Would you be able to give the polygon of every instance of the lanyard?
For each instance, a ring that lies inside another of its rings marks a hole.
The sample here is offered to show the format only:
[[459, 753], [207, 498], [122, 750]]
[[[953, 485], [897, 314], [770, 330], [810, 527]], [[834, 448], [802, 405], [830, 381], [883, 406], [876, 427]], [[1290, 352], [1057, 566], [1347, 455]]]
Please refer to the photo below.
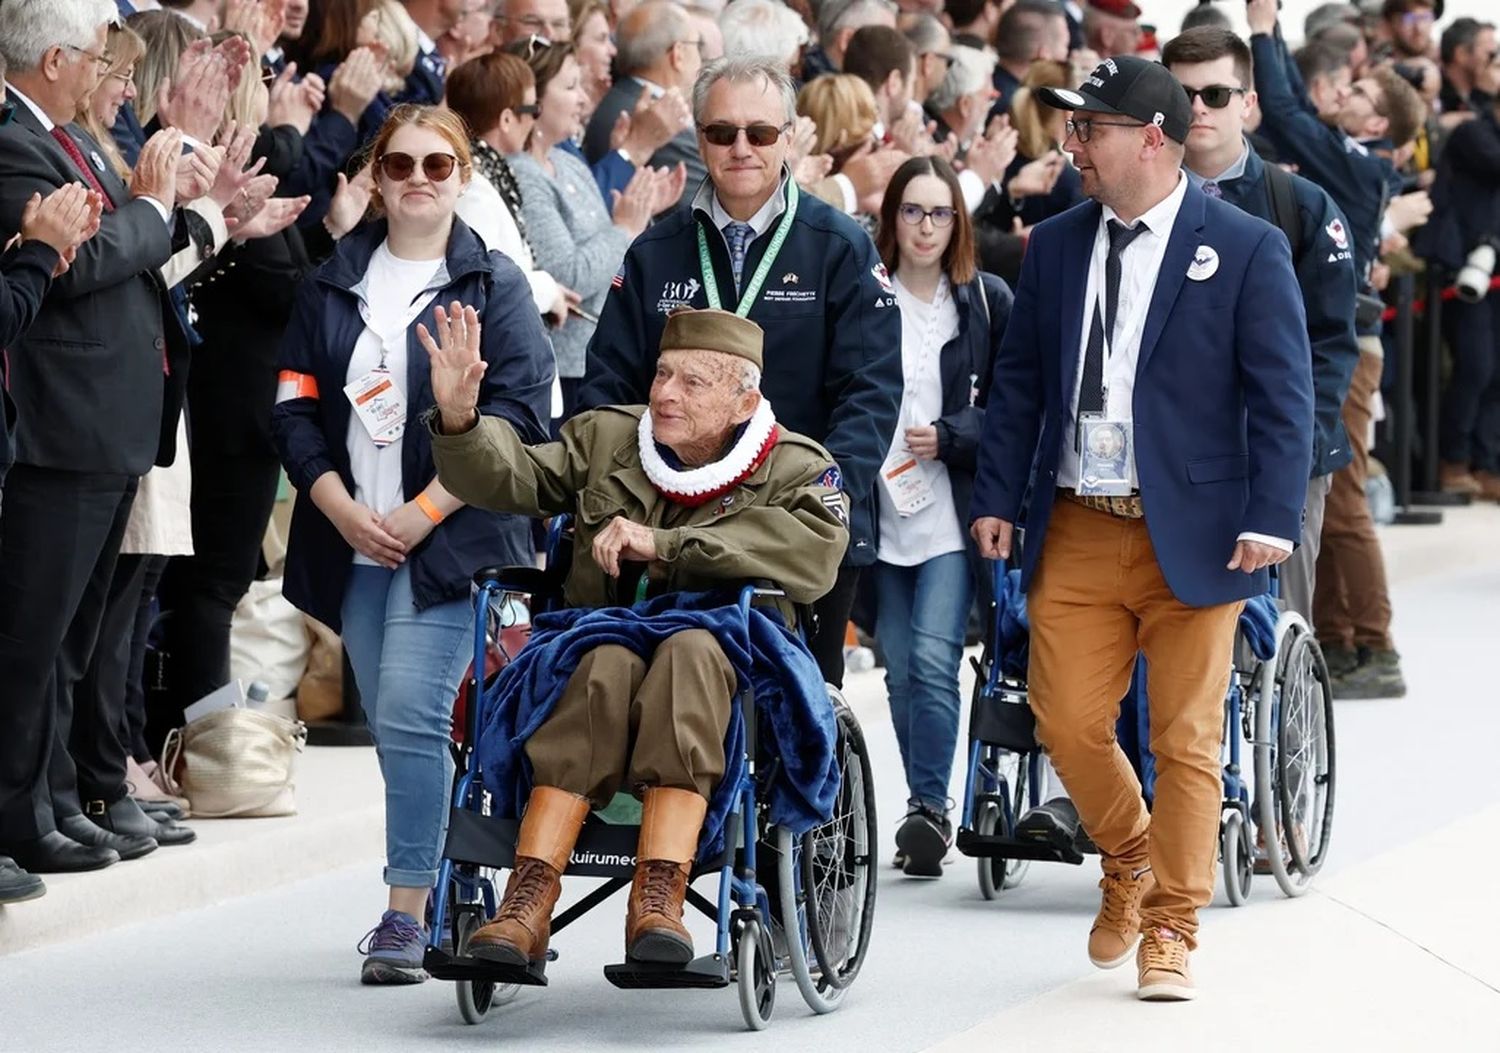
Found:
[[[799, 192], [795, 180], [789, 178], [786, 210], [761, 261], [740, 298], [734, 313], [741, 317], [747, 317], [789, 233], [798, 204]], [[721, 302], [702, 224], [697, 224], [697, 242], [704, 289], [710, 309], [721, 309]]]

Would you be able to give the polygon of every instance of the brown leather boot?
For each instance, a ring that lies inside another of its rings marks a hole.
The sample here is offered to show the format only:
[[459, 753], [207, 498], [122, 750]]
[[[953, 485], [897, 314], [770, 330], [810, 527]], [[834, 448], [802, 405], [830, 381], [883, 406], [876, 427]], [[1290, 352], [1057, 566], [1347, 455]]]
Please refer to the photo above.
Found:
[[1481, 490], [1481, 485], [1469, 465], [1460, 463], [1442, 462], [1439, 471], [1439, 486], [1442, 492], [1477, 496]]
[[638, 961], [686, 964], [694, 958], [692, 939], [682, 920], [687, 885], [708, 801], [696, 791], [661, 787], [645, 789], [636, 870], [629, 899], [626, 922], [626, 957]]
[[515, 864], [495, 919], [478, 930], [470, 941], [470, 954], [481, 959], [522, 966], [542, 962], [547, 954], [552, 912], [561, 891], [561, 877], [591, 806], [588, 799], [554, 788], [537, 785], [531, 794], [518, 836]]
[[1483, 471], [1476, 471], [1472, 474], [1478, 487], [1477, 497], [1482, 500], [1500, 501], [1500, 474]]

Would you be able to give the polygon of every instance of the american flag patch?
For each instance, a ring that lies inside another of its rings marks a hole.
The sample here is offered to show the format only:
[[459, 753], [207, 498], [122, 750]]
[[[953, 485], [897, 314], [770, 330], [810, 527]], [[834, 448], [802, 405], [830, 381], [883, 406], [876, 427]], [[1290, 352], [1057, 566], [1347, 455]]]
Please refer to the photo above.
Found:
[[624, 270], [623, 265], [611, 279], [611, 289], [621, 289], [624, 284]]

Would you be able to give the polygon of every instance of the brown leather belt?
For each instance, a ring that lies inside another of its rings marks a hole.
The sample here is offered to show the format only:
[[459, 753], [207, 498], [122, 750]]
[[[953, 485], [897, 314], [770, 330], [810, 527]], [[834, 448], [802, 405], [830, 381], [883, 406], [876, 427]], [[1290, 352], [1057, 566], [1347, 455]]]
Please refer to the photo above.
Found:
[[1106, 496], [1085, 496], [1068, 489], [1059, 488], [1057, 492], [1060, 497], [1082, 506], [1120, 518], [1133, 519], [1145, 518], [1142, 500], [1138, 493], [1127, 496], [1110, 497]]

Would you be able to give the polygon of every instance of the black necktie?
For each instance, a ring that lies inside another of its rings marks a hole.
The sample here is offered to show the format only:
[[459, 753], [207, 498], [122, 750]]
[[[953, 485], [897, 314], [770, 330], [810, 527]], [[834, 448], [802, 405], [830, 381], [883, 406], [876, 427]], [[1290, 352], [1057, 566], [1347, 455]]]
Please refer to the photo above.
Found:
[[1104, 407], [1104, 361], [1105, 333], [1110, 333], [1112, 343], [1117, 311], [1122, 267], [1121, 258], [1124, 249], [1137, 237], [1148, 230], [1144, 223], [1128, 228], [1114, 219], [1107, 224], [1110, 242], [1106, 263], [1104, 307], [1102, 318], [1099, 302], [1096, 298], [1083, 369], [1083, 375], [1079, 393], [1078, 410], [1079, 414], [1103, 412]]

